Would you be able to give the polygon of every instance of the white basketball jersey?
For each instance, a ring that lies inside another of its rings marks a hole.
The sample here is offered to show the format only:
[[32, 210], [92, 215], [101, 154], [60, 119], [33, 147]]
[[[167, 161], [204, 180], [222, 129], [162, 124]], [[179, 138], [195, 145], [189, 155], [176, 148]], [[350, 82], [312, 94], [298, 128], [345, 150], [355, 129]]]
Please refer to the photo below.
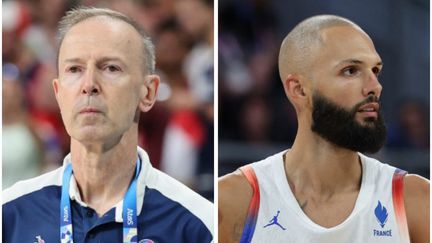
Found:
[[293, 194], [286, 178], [283, 159], [283, 152], [243, 167], [241, 169], [254, 190], [242, 236], [241, 242], [256, 242], [331, 243], [410, 243], [403, 199], [403, 177], [405, 172], [366, 156], [359, 154], [363, 169], [361, 187], [353, 210], [346, 220], [337, 226], [326, 228], [315, 223], [303, 212]]

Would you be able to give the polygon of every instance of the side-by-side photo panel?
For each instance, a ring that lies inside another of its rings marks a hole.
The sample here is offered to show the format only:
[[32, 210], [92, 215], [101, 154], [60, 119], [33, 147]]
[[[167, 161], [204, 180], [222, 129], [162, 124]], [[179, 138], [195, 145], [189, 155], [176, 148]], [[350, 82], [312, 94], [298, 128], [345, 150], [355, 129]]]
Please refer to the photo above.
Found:
[[2, 243], [43, 242], [210, 242], [214, 241], [214, 54], [214, 0], [129, 0], [121, 1], [99, 0], [35, 1], [3, 0], [2, 17], [3, 21], [2, 72], [3, 101], [2, 140]]
[[218, 124], [219, 128], [218, 153], [218, 232], [219, 242], [411, 242], [429, 242], [429, 220], [430, 114], [430, 70], [429, 3], [418, 1], [379, 2], [373, 1], [344, 1], [318, 2], [310, 0], [302, 1], [223, 1], [219, 2], [218, 71]]

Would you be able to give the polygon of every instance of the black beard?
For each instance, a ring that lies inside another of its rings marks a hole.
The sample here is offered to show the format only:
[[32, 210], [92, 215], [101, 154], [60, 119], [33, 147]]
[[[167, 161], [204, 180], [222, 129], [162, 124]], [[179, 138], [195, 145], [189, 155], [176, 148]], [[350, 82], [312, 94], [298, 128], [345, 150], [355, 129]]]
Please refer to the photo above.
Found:
[[311, 130], [330, 142], [338, 146], [354, 151], [372, 153], [376, 152], [384, 145], [386, 138], [386, 129], [382, 115], [378, 110], [377, 118], [370, 117], [365, 119], [363, 125], [356, 121], [355, 116], [359, 108], [363, 105], [373, 102], [378, 102], [378, 98], [375, 96], [368, 96], [368, 98], [354, 106], [350, 111], [343, 108], [316, 92], [313, 97], [313, 106]]

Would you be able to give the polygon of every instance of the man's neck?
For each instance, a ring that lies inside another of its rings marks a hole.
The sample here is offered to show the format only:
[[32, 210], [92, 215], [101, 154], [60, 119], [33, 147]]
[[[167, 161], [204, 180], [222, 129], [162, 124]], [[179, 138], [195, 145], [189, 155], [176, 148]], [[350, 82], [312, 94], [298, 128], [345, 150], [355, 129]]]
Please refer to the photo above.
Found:
[[285, 155], [285, 167], [287, 178], [293, 191], [302, 191], [302, 192], [315, 195], [323, 200], [330, 197], [335, 194], [356, 191], [360, 189], [362, 169], [358, 154], [356, 152], [339, 147], [329, 142], [313, 132], [309, 131], [298, 134], [302, 131], [299, 131], [293, 146], [291, 150]]
[[71, 156], [74, 176], [76, 180], [80, 191], [81, 199], [98, 213], [98, 215], [102, 215], [110, 209], [117, 203], [122, 200], [134, 175], [136, 166], [137, 154], [136, 148], [137, 144], [136, 138], [129, 139], [125, 135], [118, 143], [106, 149], [106, 144], [88, 144], [84, 145], [77, 141], [72, 139], [71, 144]]

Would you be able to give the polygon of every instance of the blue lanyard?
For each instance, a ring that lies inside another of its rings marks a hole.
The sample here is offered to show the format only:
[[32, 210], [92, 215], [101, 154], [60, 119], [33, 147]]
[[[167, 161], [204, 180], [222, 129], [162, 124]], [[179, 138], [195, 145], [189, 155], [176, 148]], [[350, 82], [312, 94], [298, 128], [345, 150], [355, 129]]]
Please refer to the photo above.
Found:
[[[138, 158], [136, 165], [136, 171], [134, 179], [131, 184], [124, 198], [123, 203], [123, 243], [138, 243], [137, 230], [137, 222], [136, 195], [137, 179], [139, 174], [141, 162]], [[62, 186], [61, 202], [60, 213], [60, 239], [61, 243], [73, 243], [72, 217], [70, 205], [69, 194], [70, 181], [72, 174], [72, 164], [68, 164], [64, 171]]]

